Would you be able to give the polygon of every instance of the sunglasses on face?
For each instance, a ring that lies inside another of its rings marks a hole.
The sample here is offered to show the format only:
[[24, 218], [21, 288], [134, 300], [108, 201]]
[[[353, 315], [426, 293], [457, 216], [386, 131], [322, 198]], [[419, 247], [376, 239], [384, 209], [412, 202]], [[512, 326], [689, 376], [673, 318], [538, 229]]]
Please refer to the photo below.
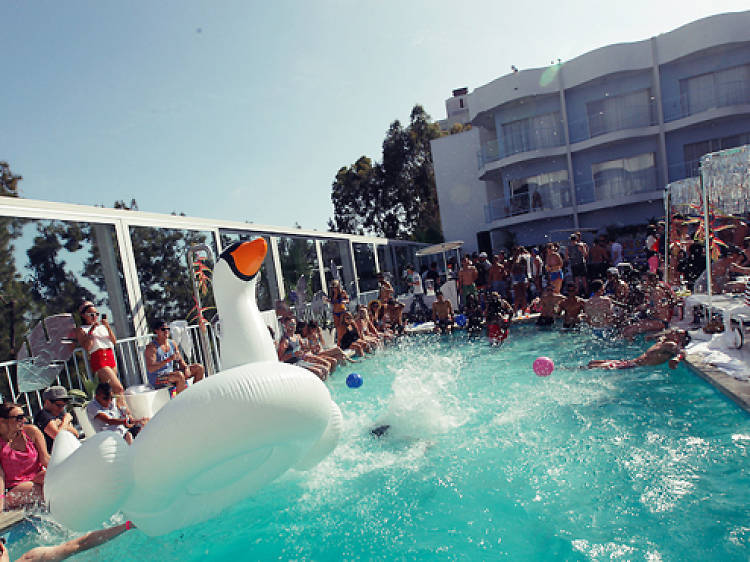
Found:
[[158, 328], [157, 331], [168, 332], [170, 331], [170, 328], [168, 327], [160, 327], [162, 328]]
[[87, 312], [86, 315], [91, 316], [98, 317], [99, 315], [99, 313], [97, 312]]
[[26, 418], [25, 414], [19, 414], [17, 415], [11, 416], [7, 416], [7, 418], [5, 419], [16, 421], [16, 422], [20, 421], [24, 421]]
[[53, 402], [56, 406], [61, 407], [61, 408], [66, 406], [66, 402], [62, 401], [57, 401]]

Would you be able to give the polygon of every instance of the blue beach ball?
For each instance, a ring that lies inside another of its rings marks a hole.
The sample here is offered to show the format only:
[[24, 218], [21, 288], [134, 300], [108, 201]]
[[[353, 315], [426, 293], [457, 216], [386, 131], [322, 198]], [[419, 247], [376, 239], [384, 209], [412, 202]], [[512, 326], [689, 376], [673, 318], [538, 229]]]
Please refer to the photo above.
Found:
[[467, 320], [466, 316], [462, 314], [456, 314], [454, 318], [455, 322], [458, 326], [462, 328], [466, 326]]
[[363, 384], [363, 380], [361, 376], [357, 373], [350, 373], [346, 379], [346, 383], [349, 388], [358, 388]]

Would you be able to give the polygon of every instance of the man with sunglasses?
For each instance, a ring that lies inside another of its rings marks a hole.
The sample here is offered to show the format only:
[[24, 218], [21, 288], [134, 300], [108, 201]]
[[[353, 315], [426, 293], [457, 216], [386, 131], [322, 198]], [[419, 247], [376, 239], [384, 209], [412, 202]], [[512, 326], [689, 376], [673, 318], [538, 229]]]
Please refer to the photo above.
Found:
[[192, 378], [194, 383], [203, 379], [205, 369], [199, 364], [187, 364], [182, 357], [178, 347], [174, 341], [169, 339], [170, 329], [167, 323], [161, 319], [152, 323], [151, 327], [155, 337], [146, 347], [144, 353], [149, 382], [155, 389], [174, 386], [178, 394], [187, 388], [186, 380]]
[[54, 440], [58, 433], [65, 430], [78, 437], [78, 432], [72, 424], [72, 415], [66, 411], [66, 406], [71, 398], [63, 386], [51, 386], [43, 392], [43, 408], [37, 412], [34, 418], [34, 423], [43, 433], [48, 450], [51, 454]]

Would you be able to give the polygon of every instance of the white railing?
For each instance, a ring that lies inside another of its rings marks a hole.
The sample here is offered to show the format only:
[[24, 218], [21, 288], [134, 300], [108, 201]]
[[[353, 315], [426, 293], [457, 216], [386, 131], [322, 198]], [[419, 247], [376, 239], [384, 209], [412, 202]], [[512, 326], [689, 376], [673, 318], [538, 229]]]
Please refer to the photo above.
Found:
[[[145, 361], [143, 354], [145, 347], [152, 339], [154, 335], [139, 336], [120, 339], [115, 346], [118, 368], [118, 375], [125, 386], [147, 384]], [[74, 350], [73, 355], [68, 361], [57, 361], [52, 363], [60, 365], [61, 370], [54, 383], [70, 389], [78, 389], [88, 392], [84, 384], [84, 379], [94, 380], [86, 353], [80, 346]], [[12, 360], [0, 363], [8, 387], [9, 395], [2, 397], [26, 406], [29, 413], [33, 414], [43, 406], [42, 391], [20, 392], [12, 374], [17, 370], [19, 361]], [[196, 324], [188, 327], [193, 349], [185, 350], [186, 360], [206, 365], [206, 353], [200, 343], [199, 328]], [[217, 371], [220, 370], [219, 351], [219, 342], [215, 331], [211, 325], [207, 325], [208, 340], [211, 347], [209, 351]]]

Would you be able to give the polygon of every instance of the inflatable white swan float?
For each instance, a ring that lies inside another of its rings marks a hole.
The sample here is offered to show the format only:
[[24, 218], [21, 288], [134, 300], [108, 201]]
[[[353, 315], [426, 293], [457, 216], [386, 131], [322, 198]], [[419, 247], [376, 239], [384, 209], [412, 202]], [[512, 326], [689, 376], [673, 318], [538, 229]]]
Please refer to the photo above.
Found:
[[146, 426], [130, 446], [115, 432], [101, 432], [81, 444], [68, 432], [58, 433], [46, 476], [45, 493], [53, 518], [73, 530], [84, 531], [95, 527], [120, 510], [145, 533], [155, 537], [208, 519], [247, 497], [291, 468], [305, 470], [317, 464], [335, 448], [342, 430], [341, 414], [324, 384], [307, 370], [278, 361], [272, 340], [255, 302], [257, 275], [267, 250], [264, 239], [230, 245], [220, 256], [213, 273], [215, 300], [222, 324], [221, 355], [223, 370], [186, 390], [163, 407]]

